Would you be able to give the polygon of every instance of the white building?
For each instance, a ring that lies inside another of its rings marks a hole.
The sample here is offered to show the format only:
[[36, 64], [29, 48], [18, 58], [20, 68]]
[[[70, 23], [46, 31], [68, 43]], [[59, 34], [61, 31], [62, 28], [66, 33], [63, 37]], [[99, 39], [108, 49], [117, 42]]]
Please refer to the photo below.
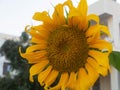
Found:
[[[116, 0], [99, 0], [90, 6], [89, 7], [89, 13], [94, 13], [100, 16], [101, 23], [108, 26], [112, 36], [113, 42], [114, 50], [116, 50], [120, 51], [120, 4], [117, 3]], [[95, 90], [120, 90], [120, 72], [118, 72], [115, 68], [111, 67], [111, 71], [110, 75], [109, 75], [106, 77], [101, 77], [99, 81], [100, 88], [98, 89], [92, 89]]]
[[[1, 47], [3, 43], [7, 40], [18, 40], [18, 37], [10, 35], [0, 33], [0, 47]], [[6, 64], [10, 62], [6, 60], [4, 56], [0, 56], [0, 76], [3, 76], [3, 68], [4, 64]], [[9, 71], [9, 66], [7, 68]]]

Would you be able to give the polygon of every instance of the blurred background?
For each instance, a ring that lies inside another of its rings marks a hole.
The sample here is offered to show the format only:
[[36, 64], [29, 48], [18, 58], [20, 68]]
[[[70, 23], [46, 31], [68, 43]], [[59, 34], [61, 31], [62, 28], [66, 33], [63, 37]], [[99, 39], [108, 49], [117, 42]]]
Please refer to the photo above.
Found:
[[[39, 23], [37, 21], [37, 23], [33, 20], [32, 19], [33, 14], [38, 11], [39, 12], [46, 10], [50, 13], [52, 13], [56, 4], [60, 2], [62, 3], [66, 0], [0, 0], [0, 90], [43, 90], [43, 87], [42, 87], [38, 84], [36, 76], [33, 78], [35, 78], [35, 82], [33, 83], [29, 81], [29, 68], [30, 66], [25, 59], [21, 58], [18, 51], [18, 47], [22, 47], [23, 52], [25, 52], [25, 49], [31, 44], [27, 41], [29, 41], [30, 37], [25, 31], [24, 33], [24, 29], [26, 25], [35, 25]], [[114, 50], [120, 50], [120, 0], [88, 0], [89, 10], [90, 8], [89, 13], [95, 13], [100, 16], [101, 21], [100, 23], [108, 26], [112, 35], [112, 41], [114, 48]], [[91, 90], [120, 90], [120, 73], [117, 71], [112, 67], [112, 74], [104, 78], [100, 77]], [[75, 6], [78, 4], [79, 0], [72, 0]]]

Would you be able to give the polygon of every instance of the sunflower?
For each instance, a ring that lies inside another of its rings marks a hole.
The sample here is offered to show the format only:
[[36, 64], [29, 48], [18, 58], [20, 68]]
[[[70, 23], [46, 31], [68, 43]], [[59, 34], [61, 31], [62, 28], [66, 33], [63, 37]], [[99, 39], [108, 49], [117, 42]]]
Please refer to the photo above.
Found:
[[[105, 39], [101, 39], [101, 32], [105, 34], [109, 37], [110, 35], [109, 31], [107, 27], [99, 24], [99, 18], [96, 14], [91, 14], [87, 15], [88, 6], [87, 5], [87, 1], [85, 0], [81, 0], [76, 8], [71, 1], [72, 0], [68, 0], [63, 3], [64, 4], [59, 4], [55, 6], [53, 14], [50, 16], [48, 12], [45, 11], [41, 12], [36, 12], [33, 17], [33, 19], [38, 21], [42, 21], [42, 24], [41, 24], [37, 26], [31, 26], [29, 31], [28, 29], [27, 32], [32, 36], [31, 41], [32, 45], [27, 48], [25, 53], [20, 52], [20, 53], [22, 57], [27, 59], [28, 63], [32, 64], [31, 68], [30, 69], [30, 81], [34, 82], [33, 77], [33, 76], [38, 75], [38, 81], [43, 87], [44, 85], [45, 90], [87, 90], [92, 86], [93, 86], [95, 82], [99, 77], [100, 75], [105, 76], [107, 75], [110, 68], [109, 65], [109, 61], [108, 56], [112, 50], [112, 46], [110, 42], [103, 40]], [[65, 7], [68, 7], [69, 10], [66, 10]]]

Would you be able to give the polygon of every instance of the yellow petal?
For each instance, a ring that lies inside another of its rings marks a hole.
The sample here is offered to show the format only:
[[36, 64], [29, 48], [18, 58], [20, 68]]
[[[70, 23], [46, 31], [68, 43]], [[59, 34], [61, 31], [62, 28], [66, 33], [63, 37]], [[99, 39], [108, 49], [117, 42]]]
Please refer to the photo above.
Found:
[[42, 57], [40, 58], [30, 59], [29, 58], [28, 63], [33, 64], [39, 63], [39, 62], [43, 61], [48, 60], [47, 57]]
[[45, 83], [45, 87], [43, 87], [47, 90], [49, 88], [47, 87], [51, 87], [49, 86], [54, 82], [55, 82], [56, 79], [59, 73], [58, 71], [54, 70], [51, 71], [51, 72], [45, 80], [44, 83]]
[[88, 90], [90, 87], [89, 80], [88, 82], [88, 77], [87, 73], [84, 68], [80, 68], [79, 72], [78, 73], [78, 78], [76, 86], [77, 84], [77, 90]]
[[91, 26], [87, 31], [86, 33], [87, 41], [90, 45], [91, 42], [94, 42], [102, 37], [100, 35], [100, 30], [99, 25], [94, 25], [96, 26]]
[[[86, 0], [81, 0], [77, 8], [74, 7], [71, 0], [68, 0], [64, 3], [64, 5], [67, 5], [70, 8], [68, 16], [70, 18], [75, 16], [80, 16], [82, 20], [83, 19], [82, 21], [84, 21], [84, 20], [86, 17], [85, 17], [87, 13], [87, 3]], [[83, 18], [84, 18], [84, 19]]]
[[63, 6], [64, 4], [64, 6], [67, 5], [70, 9], [74, 8], [73, 4], [71, 0], [66, 0], [68, 1], [64, 2]]
[[[41, 59], [45, 58], [45, 56], [47, 52], [44, 50], [36, 52], [25, 53], [21, 53], [21, 52], [20, 50], [20, 54], [22, 57], [27, 59], [29, 63], [36, 63], [40, 61], [41, 61]], [[33, 57], [34, 57], [34, 58], [33, 59]]]
[[76, 88], [76, 73], [75, 72], [71, 72], [70, 75], [69, 79], [66, 85], [66, 88], [68, 88], [72, 90], [75, 90]]
[[62, 89], [60, 90], [65, 90], [65, 86], [68, 80], [69, 75], [67, 74], [69, 73], [62, 73], [58, 84], [54, 87], [53, 87], [49, 90], [57, 90]]
[[[64, 4], [65, 6], [66, 4], [69, 8], [70, 9], [68, 15], [68, 25], [71, 26], [76, 26], [74, 27], [78, 26], [80, 30], [86, 30], [84, 29], [88, 28], [88, 20], [85, 14], [86, 11], [87, 13], [86, 1], [82, 0], [79, 4], [77, 8], [74, 7], [71, 0], [67, 0]], [[84, 8], [84, 12], [83, 10]], [[86, 7], [83, 7], [84, 6]]]
[[[93, 86], [93, 85], [98, 78], [99, 77], [99, 74], [90, 65], [87, 64], [85, 66], [86, 67], [86, 70], [83, 68], [80, 69], [78, 73], [78, 83], [77, 83], [78, 85], [77, 85], [77, 90], [89, 90], [90, 87]], [[88, 70], [86, 71], [86, 70]]]
[[87, 39], [87, 41], [89, 45], [93, 42], [97, 42], [96, 41], [101, 39], [100, 32], [98, 32], [91, 37]]
[[40, 32], [42, 31], [40, 30], [48, 32], [48, 30], [44, 27], [43, 23], [42, 25], [32, 26], [30, 29], [30, 30], [34, 30]]
[[47, 40], [43, 40], [38, 38], [31, 37], [33, 38], [29, 41], [33, 43], [40, 44], [47, 45]]
[[48, 39], [49, 31], [49, 30], [44, 29], [43, 26], [42, 26], [38, 25], [40, 26], [35, 26], [31, 27], [29, 31], [26, 32], [30, 33], [31, 36], [39, 39], [46, 39], [44, 40]]
[[111, 43], [104, 40], [97, 40], [93, 42], [91, 42], [89, 47], [101, 49], [99, 50], [106, 50], [110, 53], [112, 50], [112, 44]]
[[30, 69], [30, 81], [32, 81], [33, 83], [34, 79], [33, 81], [33, 76], [41, 72], [49, 62], [48, 60], [43, 60], [45, 61], [42, 61], [38, 63], [33, 65]]
[[86, 31], [88, 28], [88, 23], [89, 23], [87, 18], [86, 17], [84, 18], [79, 17], [81, 18], [81, 24], [78, 24], [79, 29], [82, 30]]
[[80, 14], [79, 14], [77, 9], [73, 8], [71, 9], [70, 10], [68, 16], [68, 18], [71, 18], [76, 16], [80, 16]]
[[44, 11], [42, 12], [36, 12], [33, 17], [33, 19], [40, 21], [44, 22], [43, 23], [43, 27], [44, 25], [45, 29], [49, 30], [49, 31], [53, 29], [55, 26], [52, 19], [50, 17], [48, 13], [49, 12]]
[[85, 66], [87, 70], [88, 74], [88, 79], [91, 87], [92, 86], [93, 86], [97, 79], [98, 79], [99, 75], [99, 72], [98, 74], [94, 68], [93, 68], [87, 63]]
[[51, 20], [50, 15], [49, 17], [48, 12], [44, 11], [42, 12], [36, 12], [33, 17], [34, 21], [35, 20], [41, 21], [49, 23]]
[[[75, 17], [73, 18], [68, 18], [68, 25], [71, 26], [78, 26], [78, 25], [82, 26], [82, 22], [81, 24], [82, 21], [80, 17], [73, 16]], [[82, 30], [82, 27], [80, 27], [80, 30]]]
[[61, 24], [65, 24], [65, 19], [64, 15], [63, 6], [62, 4], [58, 4], [55, 8], [54, 12], [52, 16], [54, 21], [54, 24], [61, 25]]
[[48, 53], [44, 50], [40, 51], [34, 52], [25, 53], [21, 53], [21, 56], [27, 59], [35, 57], [33, 58], [40, 58], [44, 56], [46, 55], [44, 54]]
[[81, 16], [86, 16], [87, 14], [88, 8], [87, 1], [85, 0], [81, 0], [77, 8]]
[[88, 64], [90, 64], [96, 71], [97, 72], [102, 75], [105, 76], [108, 74], [108, 68], [107, 68], [103, 66], [99, 65], [99, 63], [98, 63], [92, 58], [88, 58], [87, 60]]
[[68, 17], [70, 18], [74, 16], [80, 16], [79, 12], [73, 5], [72, 1], [71, 0], [67, 0], [66, 3], [65, 1], [63, 5], [65, 6], [66, 4], [68, 6], [70, 10], [69, 11]]
[[93, 25], [95, 26], [90, 26], [86, 32], [86, 37], [94, 36], [98, 31], [100, 34], [100, 29], [99, 25]]
[[33, 52], [37, 50], [41, 50], [46, 49], [47, 45], [43, 44], [37, 44], [39, 45], [34, 45], [30, 46], [26, 49], [26, 53]]
[[111, 36], [110, 33], [110, 32], [107, 26], [101, 25], [100, 26], [100, 31], [104, 32], [105, 33], [109, 36]]
[[88, 20], [92, 20], [96, 22], [98, 25], [99, 23], [99, 16], [98, 16], [94, 14], [90, 14], [89, 16], [88, 14]]
[[41, 72], [38, 76], [38, 81], [43, 87], [44, 83], [44, 80], [48, 77], [50, 77], [48, 75], [50, 72], [52, 68], [52, 66], [49, 66], [48, 68]]
[[[96, 15], [95, 14], [90, 14], [90, 15], [88, 15], [88, 20], [93, 20], [96, 21], [97, 25], [95, 25], [95, 28], [97, 26], [98, 29], [97, 29], [97, 31], [101, 31], [107, 34], [107, 35], [110, 36], [110, 33], [107, 26], [104, 26], [104, 25], [99, 25], [99, 17]], [[88, 30], [89, 32], [94, 32], [94, 31], [90, 30], [91, 28]], [[94, 28], [93, 29], [94, 30]], [[90, 34], [88, 33], [88, 34]], [[93, 26], [94, 27], [94, 26]], [[90, 31], [89, 30], [90, 30]]]
[[109, 67], [109, 61], [108, 56], [109, 54], [108, 53], [104, 53], [94, 50], [90, 50], [89, 53], [89, 55], [93, 57], [97, 62], [98, 64], [103, 66], [107, 68]]

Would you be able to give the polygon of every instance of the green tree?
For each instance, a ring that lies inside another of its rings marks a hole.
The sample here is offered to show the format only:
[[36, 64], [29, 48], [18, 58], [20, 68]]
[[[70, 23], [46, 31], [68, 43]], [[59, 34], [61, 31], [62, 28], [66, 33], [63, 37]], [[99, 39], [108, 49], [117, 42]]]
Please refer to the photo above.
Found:
[[0, 50], [0, 54], [6, 57], [6, 59], [10, 61], [11, 63], [10, 62], [11, 66], [11, 70], [14, 71], [12, 70], [17, 70], [18, 72], [18, 74], [13, 77], [15, 78], [11, 78], [9, 73], [6, 77], [3, 78], [0, 78], [0, 90], [43, 90], [43, 89], [39, 84], [37, 81], [37, 78], [36, 78], [34, 83], [30, 82], [29, 79], [29, 71], [30, 65], [26, 62], [28, 61], [24, 59], [20, 56], [18, 48], [20, 47], [22, 48], [22, 52], [25, 52], [25, 49], [29, 46], [28, 39], [29, 41], [29, 36], [24, 32], [23, 32], [20, 37], [20, 40], [14, 41], [16, 40], [6, 40], [2, 46], [1, 46]]

